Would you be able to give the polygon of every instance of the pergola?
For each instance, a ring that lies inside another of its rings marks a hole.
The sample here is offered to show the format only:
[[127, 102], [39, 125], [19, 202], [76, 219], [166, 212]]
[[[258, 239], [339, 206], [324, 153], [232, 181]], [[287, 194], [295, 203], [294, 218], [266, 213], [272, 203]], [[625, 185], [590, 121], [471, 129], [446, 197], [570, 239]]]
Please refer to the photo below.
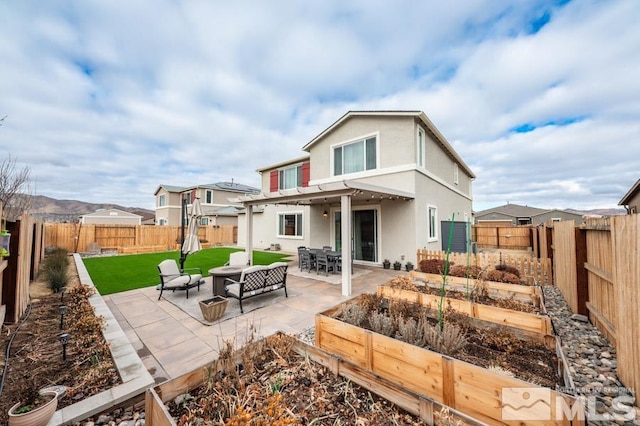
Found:
[[[373, 200], [403, 200], [407, 201], [416, 198], [414, 194], [385, 187], [349, 180], [341, 181], [319, 184], [271, 193], [246, 194], [230, 201], [244, 204], [246, 214], [246, 249], [249, 259], [252, 259], [253, 243], [253, 206], [272, 204], [297, 205], [306, 205], [339, 204], [342, 212], [342, 217], [350, 218], [353, 203], [363, 203]], [[342, 255], [342, 295], [351, 296], [352, 244], [351, 240], [352, 226], [351, 220], [343, 220], [341, 225]]]

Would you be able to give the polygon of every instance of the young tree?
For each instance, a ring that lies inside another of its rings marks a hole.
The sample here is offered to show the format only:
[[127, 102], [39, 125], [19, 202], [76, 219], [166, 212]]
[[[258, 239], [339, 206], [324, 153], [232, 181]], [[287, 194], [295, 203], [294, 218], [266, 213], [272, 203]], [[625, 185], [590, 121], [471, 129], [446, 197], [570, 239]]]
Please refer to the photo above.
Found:
[[30, 192], [31, 172], [29, 166], [25, 166], [19, 169], [16, 165], [16, 159], [10, 155], [0, 161], [0, 197], [7, 220], [12, 221], [16, 221], [23, 213], [27, 213], [31, 211], [31, 204], [32, 198]]

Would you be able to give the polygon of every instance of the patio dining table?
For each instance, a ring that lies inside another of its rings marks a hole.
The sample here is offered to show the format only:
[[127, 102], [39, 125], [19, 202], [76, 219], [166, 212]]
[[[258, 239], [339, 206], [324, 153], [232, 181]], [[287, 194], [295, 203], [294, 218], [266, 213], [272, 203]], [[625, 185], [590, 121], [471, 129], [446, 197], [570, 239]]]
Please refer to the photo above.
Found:
[[[323, 252], [327, 254], [327, 259], [328, 257], [329, 262], [331, 262], [335, 265], [338, 260], [340, 260], [342, 255], [341, 251], [325, 250], [318, 248], [310, 248], [309, 250], [312, 260], [315, 259], [316, 253], [321, 252]], [[333, 273], [337, 273], [337, 270], [334, 266], [333, 271]]]

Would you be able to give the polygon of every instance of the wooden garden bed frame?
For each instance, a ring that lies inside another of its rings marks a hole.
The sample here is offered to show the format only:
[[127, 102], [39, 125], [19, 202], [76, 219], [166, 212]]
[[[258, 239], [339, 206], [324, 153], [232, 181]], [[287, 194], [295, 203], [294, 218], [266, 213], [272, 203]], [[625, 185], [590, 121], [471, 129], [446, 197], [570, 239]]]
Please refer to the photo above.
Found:
[[[485, 423], [499, 425], [585, 425], [584, 408], [576, 398], [547, 388], [540, 388], [533, 384], [462, 361], [367, 330], [343, 322], [330, 317], [339, 307], [335, 307], [315, 316], [315, 345], [359, 367], [370, 371], [375, 375], [424, 396], [429, 399], [445, 405]], [[557, 413], [561, 413], [562, 420], [516, 421], [502, 420], [503, 400], [503, 388], [512, 389], [516, 388], [533, 389], [547, 395], [549, 404], [534, 404], [528, 413], [535, 412], [536, 418], [554, 417]], [[561, 401], [568, 407], [572, 407], [577, 415], [575, 420], [567, 418], [567, 412], [557, 405]], [[555, 345], [560, 360], [564, 359], [558, 338]], [[562, 372], [566, 373], [566, 369], [562, 367]], [[572, 386], [570, 382], [564, 385]]]
[[[426, 424], [431, 425], [435, 424], [436, 414], [444, 407], [448, 408], [451, 414], [462, 420], [469, 425], [482, 425], [483, 423], [437, 401], [414, 392], [398, 384], [379, 377], [368, 370], [360, 367], [320, 348], [309, 345], [297, 340], [293, 346], [293, 350], [297, 353], [328, 368], [332, 373], [344, 377], [402, 408], [408, 412], [417, 416]], [[201, 367], [174, 379], [165, 382], [147, 390], [145, 397], [145, 417], [147, 426], [175, 426], [176, 423], [165, 406], [165, 402], [172, 400], [176, 397], [200, 386], [207, 380], [207, 372]], [[235, 358], [236, 362], [240, 362], [240, 353], [236, 351]], [[261, 340], [254, 344], [262, 344]]]
[[[546, 315], [542, 315], [497, 307], [496, 306], [486, 305], [465, 300], [444, 297], [444, 308], [450, 306], [455, 310], [466, 314], [472, 317], [493, 323], [504, 325], [543, 335], [552, 335], [553, 331], [550, 318]], [[388, 285], [380, 285], [377, 289], [378, 296], [390, 299], [395, 299], [404, 300], [437, 309], [440, 301], [440, 296], [419, 292], [394, 288]]]
[[[540, 286], [531, 286], [525, 285], [504, 283], [491, 281], [483, 281], [490, 297], [501, 298], [509, 298], [526, 303], [533, 303], [534, 306], [540, 309], [542, 313], [546, 313], [542, 297], [542, 290]], [[462, 277], [447, 276], [446, 281], [446, 285], [447, 289], [465, 292], [468, 284], [471, 289], [475, 286], [476, 280], [472, 278], [467, 279]], [[438, 274], [432, 274], [415, 271], [411, 271], [410, 276], [415, 280], [420, 280], [432, 282], [438, 284], [442, 283], [443, 276]]]

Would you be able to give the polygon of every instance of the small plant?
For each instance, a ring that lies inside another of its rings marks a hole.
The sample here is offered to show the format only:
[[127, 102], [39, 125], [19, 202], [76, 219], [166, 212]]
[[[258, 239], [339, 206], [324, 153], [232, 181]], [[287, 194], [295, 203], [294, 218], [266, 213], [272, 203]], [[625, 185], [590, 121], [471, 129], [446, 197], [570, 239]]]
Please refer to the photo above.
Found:
[[390, 269], [390, 264], [391, 266], [389, 259], [384, 259], [383, 264], [383, 268], [386, 269]]
[[409, 272], [413, 270], [414, 268], [414, 266], [412, 262], [407, 262], [405, 266], [406, 271]]
[[69, 279], [67, 272], [69, 265], [68, 253], [65, 249], [57, 248], [50, 251], [49, 255], [44, 260], [41, 267], [41, 272], [48, 284], [49, 288], [56, 292], [60, 292], [61, 288], [66, 286]]
[[393, 336], [395, 329], [393, 319], [383, 313], [373, 312], [370, 317], [369, 322], [371, 327], [374, 332], [387, 336]]
[[401, 318], [398, 321], [398, 329], [396, 333], [396, 338], [407, 343], [418, 346], [423, 346], [425, 341], [424, 338], [424, 320], [422, 319], [416, 321], [415, 318], [409, 318], [405, 320]]
[[343, 321], [356, 326], [361, 326], [367, 316], [367, 312], [361, 305], [357, 304], [347, 304], [342, 310], [341, 317]]
[[444, 273], [446, 264], [452, 266], [455, 262], [451, 262], [447, 263], [445, 260], [439, 259], [424, 259], [419, 262], [419, 266], [418, 268], [420, 272], [433, 274], [437, 274], [439, 275]]
[[424, 336], [425, 344], [434, 350], [440, 353], [451, 356], [454, 355], [462, 349], [467, 344], [467, 340], [463, 330], [456, 326], [445, 322], [441, 332], [440, 326], [435, 326], [425, 323], [424, 332]]
[[501, 263], [495, 266], [495, 270], [502, 271], [515, 275], [519, 278], [520, 277], [520, 273], [519, 269], [511, 265]]
[[402, 269], [401, 268], [402, 264], [398, 261], [395, 261], [393, 265], [394, 269], [394, 270], [398, 271]]

